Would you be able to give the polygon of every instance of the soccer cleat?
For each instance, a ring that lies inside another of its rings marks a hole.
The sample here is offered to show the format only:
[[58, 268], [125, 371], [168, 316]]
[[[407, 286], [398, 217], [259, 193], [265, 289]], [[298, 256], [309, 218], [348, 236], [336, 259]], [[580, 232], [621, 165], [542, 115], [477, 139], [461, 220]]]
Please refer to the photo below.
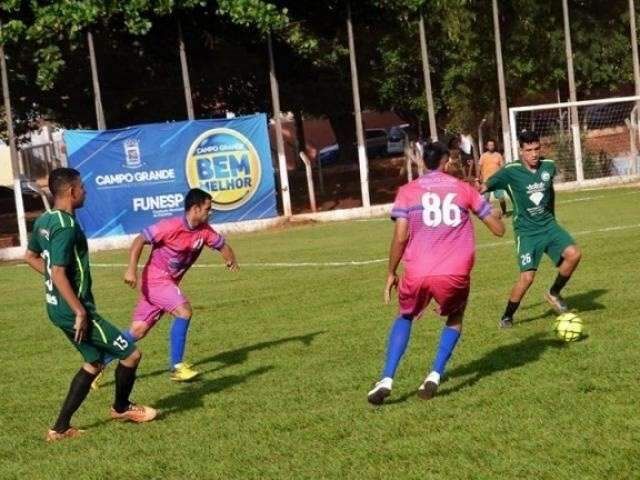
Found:
[[85, 430], [81, 430], [74, 427], [69, 427], [66, 431], [61, 433], [54, 430], [49, 430], [45, 438], [46, 442], [50, 443], [67, 438], [72, 438], [77, 437], [85, 433]]
[[568, 312], [568, 308], [564, 300], [560, 294], [555, 295], [548, 291], [544, 295], [545, 300], [549, 303], [553, 310], [559, 315]]
[[381, 380], [377, 382], [372, 390], [368, 392], [368, 402], [374, 405], [381, 405], [384, 403], [384, 399], [390, 395], [392, 389], [392, 385], [393, 379], [389, 377], [386, 377]]
[[440, 375], [438, 372], [432, 371], [426, 378], [420, 386], [418, 390], [418, 395], [421, 399], [428, 400], [434, 397], [437, 391], [440, 381]]
[[201, 373], [192, 369], [190, 364], [186, 363], [179, 363], [174, 366], [174, 370], [171, 375], [171, 380], [179, 382], [185, 382], [189, 381], [193, 379]]
[[118, 412], [111, 406], [111, 418], [115, 420], [126, 421], [131, 421], [136, 423], [140, 423], [152, 421], [157, 416], [157, 410], [151, 407], [142, 405], [130, 404], [127, 410], [121, 413]]
[[513, 327], [513, 317], [505, 316], [503, 316], [500, 321], [500, 328], [504, 329]]

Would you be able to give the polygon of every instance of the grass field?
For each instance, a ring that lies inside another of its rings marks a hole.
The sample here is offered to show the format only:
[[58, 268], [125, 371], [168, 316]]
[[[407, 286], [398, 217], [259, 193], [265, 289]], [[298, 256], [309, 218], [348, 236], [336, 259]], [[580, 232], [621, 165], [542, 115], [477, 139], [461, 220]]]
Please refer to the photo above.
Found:
[[[75, 417], [75, 425], [90, 430], [82, 439], [47, 445], [43, 441], [81, 359], [44, 316], [42, 281], [30, 269], [12, 264], [0, 265], [0, 369], [0, 479], [34, 479], [351, 478], [526, 479], [640, 479], [640, 429], [638, 363], [640, 292], [640, 190], [627, 188], [559, 194], [558, 219], [573, 233], [584, 251], [583, 263], [564, 294], [584, 320], [588, 338], [569, 345], [555, 339], [551, 329], [554, 316], [541, 297], [556, 273], [545, 257], [539, 276], [519, 311], [515, 328], [503, 332], [497, 327], [516, 269], [511, 231], [502, 239], [494, 239], [478, 227], [478, 252], [465, 330], [436, 399], [425, 403], [414, 394], [430, 365], [442, 323], [432, 312], [416, 325], [389, 402], [379, 409], [367, 405], [366, 393], [381, 371], [387, 332], [398, 307], [382, 305], [381, 295], [386, 269], [384, 261], [359, 265], [325, 266], [321, 263], [385, 259], [392, 228], [391, 222], [378, 220], [314, 225], [229, 237], [244, 267], [235, 275], [223, 270], [216, 255], [207, 251], [183, 283], [196, 311], [186, 355], [203, 373], [201, 380], [184, 386], [171, 383], [166, 372], [168, 319], [164, 319], [141, 344], [144, 356], [133, 398], [161, 409], [159, 420], [143, 425], [114, 423], [107, 418], [113, 391], [112, 381], [88, 398]], [[122, 265], [125, 251], [92, 254], [94, 290], [101, 313], [119, 326], [126, 327], [137, 296], [121, 282]], [[278, 261], [305, 266], [277, 266]]]

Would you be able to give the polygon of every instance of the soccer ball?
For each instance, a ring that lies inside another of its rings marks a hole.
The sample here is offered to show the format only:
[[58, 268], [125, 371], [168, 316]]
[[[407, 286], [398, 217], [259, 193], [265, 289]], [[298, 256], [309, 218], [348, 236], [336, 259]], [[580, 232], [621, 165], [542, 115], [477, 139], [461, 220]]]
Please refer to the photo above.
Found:
[[573, 313], [565, 313], [557, 317], [554, 327], [554, 330], [558, 336], [560, 338], [568, 342], [576, 341], [582, 337], [583, 327], [583, 322], [578, 316]]

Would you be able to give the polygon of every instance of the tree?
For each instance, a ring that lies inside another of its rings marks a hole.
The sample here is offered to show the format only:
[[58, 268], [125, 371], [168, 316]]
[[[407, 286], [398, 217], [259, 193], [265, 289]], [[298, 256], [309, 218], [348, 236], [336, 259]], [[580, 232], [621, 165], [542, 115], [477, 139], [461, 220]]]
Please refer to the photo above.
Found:
[[[269, 111], [265, 33], [273, 30], [283, 109], [308, 115], [329, 117], [344, 152], [352, 150], [354, 128], [345, 22], [346, 0], [313, 1], [309, 0], [139, 0], [135, 1], [61, 0], [23, 2], [6, 0], [0, 4], [1, 38], [9, 56], [12, 96], [17, 118], [24, 124], [43, 114], [69, 127], [94, 125], [92, 94], [86, 48], [86, 31], [94, 31], [106, 114], [110, 128], [140, 122], [182, 119], [185, 114], [176, 44], [176, 22], [180, 18], [185, 32], [196, 112], [201, 117], [217, 116], [228, 109], [238, 112]], [[416, 23], [419, 9], [425, 14], [438, 122], [452, 130], [473, 129], [484, 115], [497, 109], [497, 90], [490, 4], [482, 0], [364, 0], [353, 3], [353, 15], [363, 107], [395, 111], [413, 123], [426, 118]], [[510, 105], [548, 100], [558, 86], [563, 92], [566, 75], [560, 5], [548, 2], [518, 0], [501, 2], [501, 23], [508, 95]], [[606, 95], [630, 82], [632, 74], [625, 0], [573, 0], [570, 6], [579, 96]]]

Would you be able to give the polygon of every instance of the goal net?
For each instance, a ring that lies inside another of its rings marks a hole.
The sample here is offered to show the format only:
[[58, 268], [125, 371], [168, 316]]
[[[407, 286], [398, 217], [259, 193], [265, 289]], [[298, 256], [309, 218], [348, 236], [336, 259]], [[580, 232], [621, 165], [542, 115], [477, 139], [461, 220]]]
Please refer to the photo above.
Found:
[[638, 124], [640, 109], [640, 96], [541, 105], [510, 108], [512, 153], [514, 160], [519, 157], [517, 137], [519, 132], [526, 129], [537, 131], [540, 136], [543, 157], [555, 160], [557, 168], [557, 182], [602, 183], [638, 174], [640, 140]]

